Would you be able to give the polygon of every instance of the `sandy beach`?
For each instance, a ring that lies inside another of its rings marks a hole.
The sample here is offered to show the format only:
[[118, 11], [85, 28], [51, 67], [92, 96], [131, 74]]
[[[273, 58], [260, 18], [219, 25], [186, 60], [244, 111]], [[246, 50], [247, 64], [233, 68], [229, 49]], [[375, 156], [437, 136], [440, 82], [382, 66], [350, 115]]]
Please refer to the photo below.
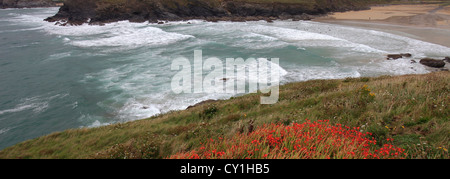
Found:
[[383, 31], [400, 35], [406, 36], [420, 40], [429, 42], [445, 46], [450, 47], [450, 6], [441, 6], [432, 4], [424, 5], [401, 5], [379, 6], [372, 7], [370, 10], [358, 11], [353, 11], [331, 14], [327, 16], [314, 19], [316, 21], [320, 22], [338, 24], [358, 27]]

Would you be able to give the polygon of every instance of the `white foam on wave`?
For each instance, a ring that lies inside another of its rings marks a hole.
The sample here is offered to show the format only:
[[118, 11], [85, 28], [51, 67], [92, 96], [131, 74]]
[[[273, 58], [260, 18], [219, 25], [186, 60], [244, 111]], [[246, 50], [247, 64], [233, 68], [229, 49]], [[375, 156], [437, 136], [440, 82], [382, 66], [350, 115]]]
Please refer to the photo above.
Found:
[[253, 33], [249, 31], [243, 31], [242, 28], [248, 28], [249, 23], [245, 22], [220, 22], [216, 23], [210, 22], [198, 22], [194, 25], [188, 25], [170, 26], [170, 31], [180, 33], [192, 35], [196, 37], [196, 41], [193, 43], [197, 43], [199, 46], [207, 44], [222, 44], [227, 46], [236, 47], [247, 49], [260, 49], [281, 48], [289, 44], [282, 41], [275, 37], [268, 36], [263, 34]]
[[33, 31], [43, 29], [40, 27], [36, 27], [34, 28], [26, 28], [22, 29], [6, 30], [0, 31], [0, 33], [5, 33], [18, 32]]
[[85, 40], [71, 41], [73, 45], [81, 47], [108, 47], [110, 46], [115, 47], [120, 46], [129, 47], [154, 46], [161, 46], [171, 44], [176, 42], [185, 40], [191, 38], [195, 38], [192, 36], [166, 32], [158, 28], [153, 27], [137, 28], [131, 28], [126, 26], [124, 27], [120, 27], [112, 31], [103, 38], [94, 39], [90, 40]]
[[59, 53], [50, 55], [49, 58], [46, 59], [42, 62], [47, 62], [61, 59], [66, 58], [72, 56], [72, 53], [70, 52], [62, 52], [64, 53]]
[[351, 51], [354, 51], [368, 53], [385, 53], [385, 51], [372, 47], [366, 44], [354, 42], [344, 38], [322, 32], [316, 31], [317, 27], [309, 26], [304, 27], [305, 22], [276, 21], [274, 24], [268, 24], [265, 22], [258, 21], [254, 22], [220, 22], [216, 23], [206, 22], [198, 24], [194, 26], [185, 26], [175, 27], [174, 30], [178, 32], [183, 32], [187, 34], [195, 34], [199, 36], [208, 36], [210, 40], [232, 46], [240, 47], [248, 49], [254, 49], [281, 48], [288, 45], [294, 45], [300, 48], [309, 47], [322, 47], [347, 48]]
[[408, 52], [414, 55], [419, 58], [424, 57], [428, 54], [432, 54], [443, 55], [450, 53], [450, 48], [435, 44], [419, 40], [404, 36], [397, 35], [390, 33], [380, 31], [361, 28], [356, 27], [352, 27], [340, 25], [315, 22], [302, 22], [301, 25], [296, 25], [291, 22], [285, 22], [281, 25], [292, 27], [295, 27], [307, 31], [313, 31], [332, 36], [337, 38], [344, 39], [349, 42], [356, 44], [364, 45], [364, 48], [369, 47], [376, 50], [379, 53], [404, 53]]
[[[32, 12], [29, 11], [25, 9], [19, 9], [21, 10], [15, 9], [10, 9], [14, 11], [15, 12], [9, 13], [8, 12], [8, 16], [13, 16], [4, 20], [11, 22], [13, 25], [17, 23], [18, 24], [29, 26], [37, 26], [41, 27], [44, 25], [53, 24], [51, 23], [45, 22], [44, 19], [57, 13], [59, 8], [46, 8], [44, 9], [40, 9], [40, 11]], [[31, 10], [35, 11], [33, 10], [37, 10], [40, 8], [36, 8]]]
[[355, 69], [350, 68], [330, 67], [312, 66], [314, 67], [299, 67], [295, 69], [291, 69], [287, 71], [289, 72], [284, 78], [288, 81], [304, 81], [322, 79], [341, 79], [345, 78], [350, 77], [354, 78], [361, 77], [361, 74]]
[[303, 29], [298, 29], [295, 27], [283, 26], [283, 24], [279, 24], [282, 26], [257, 25], [245, 29], [254, 33], [262, 34], [275, 37], [283, 41], [296, 45], [300, 47], [330, 47], [349, 48], [353, 51], [372, 53], [383, 53], [384, 51], [376, 49], [364, 44], [352, 42], [344, 38], [337, 37], [330, 34], [324, 33], [320, 33]]
[[[272, 61], [265, 58], [258, 58], [245, 65], [241, 65], [237, 66], [236, 70], [239, 71], [244, 71], [248, 70], [249, 75], [250, 74], [257, 74], [260, 76], [248, 76], [248, 82], [251, 83], [258, 83], [260, 79], [257, 77], [261, 76], [266, 77], [270, 77], [271, 73], [270, 71], [272, 70], [275, 72], [279, 72], [278, 76], [279, 75], [280, 79], [288, 73], [286, 70], [277, 64], [273, 63]], [[260, 69], [262, 63], [263, 65], [264, 63], [268, 66], [267, 71], [263, 70]], [[226, 70], [229, 71], [234, 71], [234, 67], [228, 67], [227, 65]], [[273, 81], [275, 83], [280, 82], [279, 80], [277, 81]], [[240, 78], [242, 77], [237, 77]]]
[[424, 74], [429, 73], [425, 66], [420, 64], [421, 63], [411, 63], [411, 60], [407, 59], [400, 59], [395, 61], [391, 60], [384, 60], [380, 62], [368, 64], [366, 65], [357, 67], [360, 72], [367, 74], [381, 75], [385, 74], [394, 75], [418, 74]]
[[[427, 55], [444, 56], [450, 53], [450, 48], [440, 45], [422, 41], [410, 38], [392, 34], [378, 31], [370, 30], [371, 34], [383, 36], [402, 41], [406, 42], [407, 45], [403, 46], [402, 46], [394, 51], [391, 50], [392, 53], [397, 52], [400, 50], [406, 51], [411, 53], [415, 55], [416, 58], [423, 58], [429, 56]], [[391, 46], [387, 47], [390, 48], [394, 48]]]
[[77, 26], [60, 26], [53, 23], [42, 21], [46, 17], [51, 16], [50, 14], [37, 16], [28, 14], [15, 14], [15, 18], [10, 18], [11, 22], [18, 21], [23, 24], [33, 26], [33, 28], [18, 29], [22, 31], [35, 30], [42, 30], [49, 34], [56, 35], [63, 39], [64, 42], [75, 46], [88, 48], [91, 47], [123, 47], [127, 49], [145, 46], [163, 46], [192, 38], [196, 38], [194, 36], [181, 34], [177, 33], [167, 32], [157, 27], [147, 23], [134, 23], [127, 21], [123, 21], [105, 24], [104, 26], [92, 25], [85, 24]]
[[211, 100], [227, 99], [233, 96], [232, 94], [218, 94], [220, 93], [208, 94], [203, 93], [197, 94], [183, 94], [175, 95], [169, 91], [160, 92], [154, 93], [150, 95], [143, 95], [137, 96], [133, 98], [128, 99], [126, 103], [121, 107], [117, 111], [120, 122], [125, 122], [135, 120], [142, 119], [169, 112], [179, 110], [183, 110], [190, 106], [206, 100]]
[[[225, 93], [224, 87], [230, 85], [236, 85], [237, 79], [245, 80], [246, 85], [254, 84], [258, 84], [261, 82], [266, 82], [270, 84], [270, 85], [275, 84], [279, 84], [284, 76], [288, 74], [288, 72], [278, 64], [274, 63], [271, 59], [261, 58], [257, 58], [259, 59], [254, 59], [250, 61], [244, 59], [244, 64], [235, 65], [231, 66], [226, 66], [226, 64], [223, 64], [224, 70], [227, 72], [222, 75], [224, 76], [214, 80], [210, 82], [214, 81], [214, 85], [208, 86], [204, 86], [203, 90], [208, 92], [212, 91], [217, 92], [221, 92]], [[272, 79], [272, 72], [277, 73], [278, 79]], [[231, 72], [236, 72], [240, 73], [244, 73], [243, 76], [238, 76], [242, 74], [225, 74]], [[261, 65], [265, 65], [267, 69], [262, 69]], [[204, 71], [204, 73], [209, 74], [211, 71]], [[224, 85], [224, 78], [231, 78], [226, 80]], [[250, 93], [255, 91], [246, 91], [246, 93]], [[184, 74], [187, 76], [192, 74]], [[221, 83], [223, 85], [217, 85]]]
[[[158, 66], [164, 59], [153, 61], [151, 60], [139, 60], [146, 57], [137, 55], [132, 57], [127, 58], [128, 60], [139, 61], [139, 63], [131, 63], [124, 65], [106, 69], [102, 71], [86, 75], [81, 83], [92, 83], [99, 84], [98, 89], [107, 93], [111, 92], [116, 94], [103, 101], [99, 101], [97, 105], [109, 112], [121, 122], [146, 118], [173, 110], [181, 110], [204, 100], [213, 99], [226, 99], [232, 97], [234, 94], [219, 94], [221, 93], [208, 94], [204, 93], [200, 94], [181, 94], [177, 95], [172, 92], [170, 83], [175, 72], [168, 72], [166, 68]], [[261, 61], [270, 64], [270, 68], [279, 71], [281, 76], [288, 74], [282, 67], [262, 58]], [[257, 69], [259, 64], [255, 62], [248, 64], [248, 69], [251, 71]], [[252, 76], [248, 79], [250, 83], [256, 83], [258, 79]], [[97, 116], [91, 116], [92, 119], [86, 121], [103, 121], [94, 118]], [[110, 121], [99, 122], [102, 123], [110, 123]], [[210, 71], [204, 71], [206, 75]]]
[[288, 43], [286, 43], [277, 39], [277, 38], [261, 34], [255, 33], [249, 32], [251, 33], [246, 33], [241, 35], [237, 37], [237, 42], [228, 44], [231, 46], [238, 47], [243, 47], [249, 49], [265, 49], [282, 48], [288, 45]]
[[[42, 105], [37, 104], [20, 104], [11, 109], [2, 110], [0, 111], [0, 115], [1, 115], [9, 113], [19, 112], [30, 109], [33, 109]], [[43, 104], [42, 106], [49, 106], [44, 103]]]
[[167, 112], [168, 108], [164, 109], [161, 105], [157, 103], [156, 99], [152, 98], [143, 99], [131, 98], [121, 107], [117, 110], [120, 119], [126, 121], [138, 119], [142, 119], [150, 117], [159, 114], [163, 111]]
[[0, 135], [1, 135], [9, 131], [11, 128], [7, 127], [9, 128], [6, 128], [0, 129]]
[[91, 128], [95, 128], [104, 126], [111, 125], [111, 123], [105, 122], [100, 122], [99, 120], [95, 120], [93, 123], [85, 127]]
[[254, 33], [267, 35], [269, 36], [273, 36], [284, 41], [293, 42], [297, 41], [316, 40], [328, 40], [326, 41], [338, 40], [336, 41], [343, 40], [327, 35], [326, 35], [315, 33], [293, 29], [286, 28], [273, 26], [261, 25], [256, 25], [245, 28], [243, 28], [243, 30], [250, 31]]
[[60, 94], [49, 96], [47, 93], [47, 95], [31, 97], [30, 98], [26, 98], [19, 100], [20, 103], [16, 105], [16, 106], [10, 109], [2, 110], [0, 111], [0, 115], [11, 113], [21, 112], [26, 110], [30, 110], [34, 112], [36, 114], [38, 114], [45, 111], [49, 108], [49, 102], [54, 99], [59, 98], [63, 98], [67, 96], [69, 94]]

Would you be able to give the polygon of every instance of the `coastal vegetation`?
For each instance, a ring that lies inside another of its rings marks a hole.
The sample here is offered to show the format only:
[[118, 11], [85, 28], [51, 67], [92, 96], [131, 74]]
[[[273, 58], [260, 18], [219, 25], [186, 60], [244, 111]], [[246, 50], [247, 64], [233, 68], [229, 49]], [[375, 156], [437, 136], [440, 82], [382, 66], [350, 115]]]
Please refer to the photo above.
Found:
[[[405, 158], [422, 159], [449, 158], [448, 152], [450, 136], [449, 108], [450, 96], [450, 73], [445, 71], [421, 75], [390, 76], [353, 78], [330, 80], [315, 80], [281, 85], [279, 102], [272, 105], [261, 105], [259, 101], [262, 94], [250, 94], [226, 100], [210, 101], [193, 106], [186, 110], [170, 112], [146, 119], [94, 128], [71, 129], [23, 142], [0, 151], [0, 158], [119, 158], [123, 159], [136, 158], [187, 158], [205, 153], [200, 151], [220, 152], [229, 158], [238, 157], [230, 154], [225, 147], [238, 145], [241, 149], [265, 149], [264, 153], [248, 156], [248, 150], [242, 150], [242, 158], [391, 158]], [[334, 144], [342, 146], [347, 145], [351, 148], [329, 148]], [[304, 140], [310, 141], [306, 145], [298, 146]], [[285, 147], [288, 149], [288, 153], [279, 154]], [[380, 151], [389, 152], [389, 155], [381, 155]], [[259, 143], [255, 148], [252, 143]], [[295, 146], [300, 152], [295, 153]], [[277, 148], [277, 141], [281, 142]]]

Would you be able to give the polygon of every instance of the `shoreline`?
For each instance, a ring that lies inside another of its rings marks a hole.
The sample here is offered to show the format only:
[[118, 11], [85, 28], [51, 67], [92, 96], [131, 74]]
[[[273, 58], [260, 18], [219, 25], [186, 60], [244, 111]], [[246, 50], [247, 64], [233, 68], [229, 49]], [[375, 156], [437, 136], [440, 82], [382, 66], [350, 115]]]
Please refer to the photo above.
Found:
[[333, 24], [346, 26], [366, 29], [371, 30], [375, 30], [394, 34], [411, 38], [422, 41], [440, 45], [450, 48], [450, 30], [430, 27], [421, 27], [407, 26], [396, 24], [390, 24], [378, 22], [372, 22], [353, 20], [312, 20], [316, 22]]
[[326, 16], [313, 19], [313, 21], [317, 22], [342, 25], [386, 32], [408, 37], [423, 41], [448, 47], [450, 47], [450, 5], [444, 6], [425, 4], [418, 5], [397, 5], [373, 6], [370, 10], [342, 12], [338, 13], [333, 13]]

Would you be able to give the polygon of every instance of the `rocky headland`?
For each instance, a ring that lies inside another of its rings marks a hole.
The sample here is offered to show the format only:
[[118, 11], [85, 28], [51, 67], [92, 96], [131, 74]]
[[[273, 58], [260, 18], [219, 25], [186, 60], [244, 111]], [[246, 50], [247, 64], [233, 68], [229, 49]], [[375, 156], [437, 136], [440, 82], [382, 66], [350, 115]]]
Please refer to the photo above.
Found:
[[66, 0], [63, 5], [55, 16], [45, 19], [51, 22], [58, 22], [63, 25], [69, 24], [73, 25], [77, 25], [85, 23], [98, 24], [127, 20], [134, 22], [143, 22], [147, 21], [155, 23], [165, 21], [176, 21], [194, 19], [203, 19], [209, 21], [242, 21], [265, 20], [269, 22], [276, 19], [308, 20], [314, 16], [327, 14], [329, 12], [336, 12], [352, 10], [359, 10], [368, 9], [372, 1], [346, 0], [308, 0], [276, 0], [272, 1], [260, 0], [126, 0], [93, 0], [89, 1], [81, 0]]

